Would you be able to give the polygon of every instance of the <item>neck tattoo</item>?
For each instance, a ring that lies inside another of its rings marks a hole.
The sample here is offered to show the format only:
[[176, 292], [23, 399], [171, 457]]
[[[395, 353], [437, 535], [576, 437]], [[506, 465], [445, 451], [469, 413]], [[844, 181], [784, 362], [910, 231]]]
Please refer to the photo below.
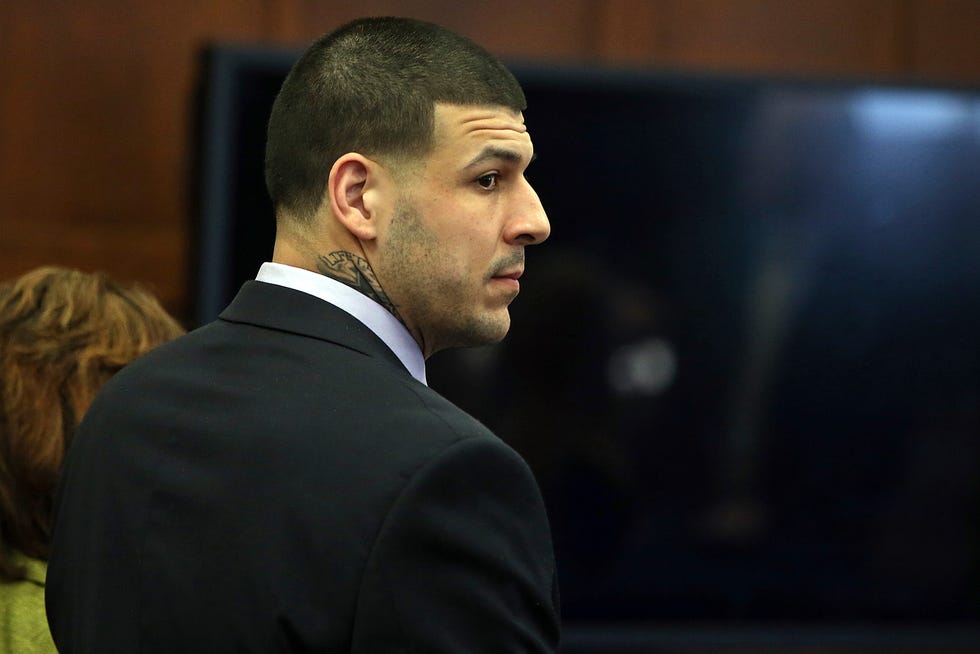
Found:
[[395, 306], [384, 292], [367, 260], [350, 252], [344, 251], [335, 251], [325, 255], [318, 255], [317, 264], [317, 269], [320, 274], [345, 284], [351, 287], [380, 304], [400, 321], [404, 323]]

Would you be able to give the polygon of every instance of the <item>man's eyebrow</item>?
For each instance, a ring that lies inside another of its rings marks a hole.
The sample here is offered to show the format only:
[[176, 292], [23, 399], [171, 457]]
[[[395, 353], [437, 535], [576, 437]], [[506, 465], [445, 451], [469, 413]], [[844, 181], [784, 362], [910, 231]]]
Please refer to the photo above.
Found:
[[[466, 164], [466, 169], [490, 160], [502, 160], [516, 164], [522, 162], [524, 159], [523, 155], [518, 151], [496, 146], [487, 146], [480, 151], [470, 162]], [[529, 164], [537, 158], [537, 154], [535, 151], [528, 162]]]

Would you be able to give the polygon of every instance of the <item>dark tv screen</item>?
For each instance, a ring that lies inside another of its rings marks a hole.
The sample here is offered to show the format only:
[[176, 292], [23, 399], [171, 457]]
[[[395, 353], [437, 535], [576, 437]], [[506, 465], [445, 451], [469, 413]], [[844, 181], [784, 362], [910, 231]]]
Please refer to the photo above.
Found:
[[[565, 620], [570, 624], [946, 625], [973, 632], [980, 617], [980, 90], [867, 82], [713, 77], [596, 68], [513, 65], [528, 97], [526, 120], [539, 157], [528, 171], [553, 224], [548, 243], [529, 249], [521, 295], [512, 306], [512, 331], [499, 346], [439, 353], [429, 361], [429, 384], [487, 424], [526, 457], [540, 483], [552, 522]], [[261, 175], [266, 121], [275, 94], [298, 52], [215, 46], [204, 57], [197, 114], [197, 270], [193, 278], [198, 322], [210, 321], [271, 254], [275, 221]]]

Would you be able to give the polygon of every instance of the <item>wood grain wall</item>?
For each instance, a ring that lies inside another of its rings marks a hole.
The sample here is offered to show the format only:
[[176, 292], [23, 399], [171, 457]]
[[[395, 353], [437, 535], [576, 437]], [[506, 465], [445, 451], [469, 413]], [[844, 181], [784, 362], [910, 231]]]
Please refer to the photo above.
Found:
[[172, 0], [166, 3], [119, 0], [3, 0], [0, 4], [0, 280], [46, 263], [101, 270], [149, 285], [176, 315], [187, 318], [191, 295], [188, 179], [191, 98], [197, 52], [205, 43], [217, 41], [302, 45], [342, 22], [361, 15], [398, 14], [433, 20], [470, 36], [503, 58], [555, 62], [596, 62], [667, 69], [925, 80], [980, 85], [980, 0], [493, 0], [363, 0], [358, 3], [326, 0]]

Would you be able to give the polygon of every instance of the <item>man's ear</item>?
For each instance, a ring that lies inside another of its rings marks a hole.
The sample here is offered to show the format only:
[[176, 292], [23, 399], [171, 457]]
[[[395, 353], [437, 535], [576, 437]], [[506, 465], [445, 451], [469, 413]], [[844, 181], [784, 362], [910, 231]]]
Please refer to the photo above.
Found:
[[371, 240], [377, 237], [379, 213], [383, 207], [383, 169], [379, 163], [371, 160], [358, 153], [347, 153], [337, 159], [331, 169], [328, 180], [328, 197], [334, 217], [354, 236], [362, 241]]

